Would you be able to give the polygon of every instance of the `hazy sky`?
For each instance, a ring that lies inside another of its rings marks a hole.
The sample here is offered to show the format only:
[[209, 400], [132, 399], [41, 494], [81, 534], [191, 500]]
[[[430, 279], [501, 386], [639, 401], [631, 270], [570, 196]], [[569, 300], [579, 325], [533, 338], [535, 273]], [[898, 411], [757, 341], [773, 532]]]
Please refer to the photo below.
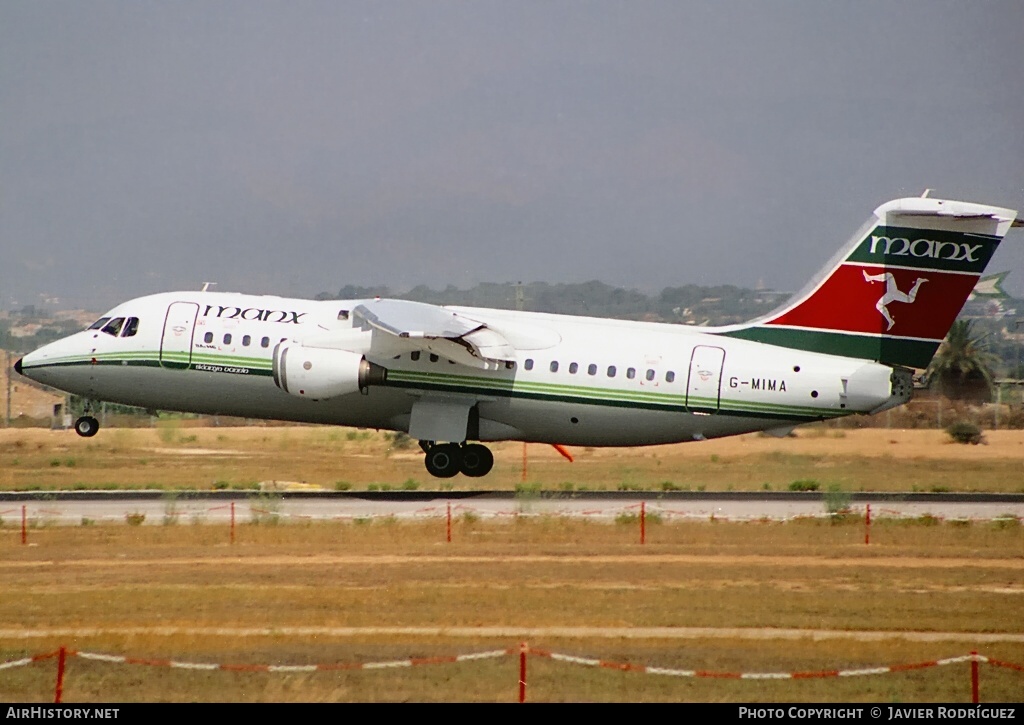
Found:
[[[217, 282], [216, 289], [307, 296], [350, 284], [470, 286], [479, 282], [599, 280], [648, 292], [689, 283], [800, 288], [879, 203], [934, 187], [936, 196], [1024, 208], [1024, 5], [1020, 0], [835, 2], [817, 0], [568, 2], [558, 0], [321, 2], [0, 0], [0, 308], [56, 299], [97, 311], [132, 296]], [[1011, 270], [1006, 289], [1024, 297], [1024, 231], [1013, 230], [988, 271]]]

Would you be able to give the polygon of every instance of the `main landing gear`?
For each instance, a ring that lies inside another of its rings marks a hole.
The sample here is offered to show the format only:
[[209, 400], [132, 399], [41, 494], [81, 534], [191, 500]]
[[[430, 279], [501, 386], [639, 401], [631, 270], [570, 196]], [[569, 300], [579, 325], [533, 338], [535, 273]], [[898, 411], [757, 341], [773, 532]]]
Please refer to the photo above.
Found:
[[76, 433], [83, 437], [92, 437], [97, 433], [100, 427], [98, 420], [91, 416], [85, 415], [80, 417], [75, 421], [74, 428]]
[[493, 455], [487, 447], [479, 444], [455, 443], [438, 444], [421, 440], [420, 445], [425, 453], [425, 466], [428, 472], [433, 476], [441, 478], [449, 478], [461, 473], [470, 477], [480, 477], [486, 475], [491, 469], [493, 465]]

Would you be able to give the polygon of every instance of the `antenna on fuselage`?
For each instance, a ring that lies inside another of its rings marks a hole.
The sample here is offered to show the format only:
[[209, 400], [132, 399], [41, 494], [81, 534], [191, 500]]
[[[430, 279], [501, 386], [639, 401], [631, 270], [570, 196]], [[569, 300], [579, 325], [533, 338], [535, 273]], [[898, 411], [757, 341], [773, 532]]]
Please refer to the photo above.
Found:
[[204, 292], [208, 291], [210, 287], [217, 284], [216, 282], [205, 282], [204, 281], [203, 286], [201, 291]]

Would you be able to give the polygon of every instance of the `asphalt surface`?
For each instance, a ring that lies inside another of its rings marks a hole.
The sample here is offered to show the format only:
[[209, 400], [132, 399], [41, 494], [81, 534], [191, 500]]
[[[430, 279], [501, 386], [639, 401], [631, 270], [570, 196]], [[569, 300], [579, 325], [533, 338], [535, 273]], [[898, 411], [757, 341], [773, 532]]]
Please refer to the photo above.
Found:
[[70, 491], [0, 493], [0, 518], [11, 524], [23, 515], [34, 523], [77, 525], [87, 519], [94, 522], [125, 521], [129, 515], [143, 514], [145, 524], [163, 524], [169, 517], [180, 523], [221, 523], [274, 517], [281, 521], [341, 521], [382, 517], [414, 519], [469, 515], [484, 519], [511, 519], [518, 516], [557, 516], [612, 521], [622, 516], [658, 516], [665, 520], [785, 520], [802, 517], [824, 517], [839, 507], [863, 516], [869, 508], [872, 517], [917, 517], [928, 515], [941, 519], [984, 520], [1012, 516], [1024, 519], [1024, 494], [949, 493], [857, 494], [840, 495], [815, 492], [574, 492], [548, 492], [526, 493], [485, 491], [294, 492], [267, 493], [228, 491], [170, 493], [162, 491]]

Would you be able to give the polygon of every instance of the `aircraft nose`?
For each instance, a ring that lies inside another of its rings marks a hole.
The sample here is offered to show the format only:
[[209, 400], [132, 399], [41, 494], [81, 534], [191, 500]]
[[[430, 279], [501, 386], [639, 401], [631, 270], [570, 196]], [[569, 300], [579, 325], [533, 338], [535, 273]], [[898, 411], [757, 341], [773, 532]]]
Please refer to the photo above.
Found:
[[22, 358], [19, 358], [15, 363], [13, 367], [16, 373], [20, 375], [22, 374]]

